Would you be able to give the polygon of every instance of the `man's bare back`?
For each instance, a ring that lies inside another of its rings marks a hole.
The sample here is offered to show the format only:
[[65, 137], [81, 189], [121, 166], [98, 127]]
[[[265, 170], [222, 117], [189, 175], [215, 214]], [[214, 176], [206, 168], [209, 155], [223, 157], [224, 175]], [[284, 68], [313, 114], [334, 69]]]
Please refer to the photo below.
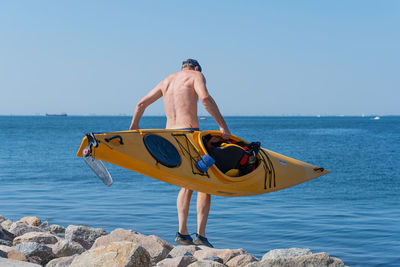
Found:
[[167, 123], [166, 128], [172, 129], [185, 128], [198, 128], [197, 105], [198, 96], [194, 88], [196, 79], [200, 79], [204, 80], [203, 76], [200, 72], [192, 70], [183, 70], [169, 76], [163, 81], [162, 90], [163, 99], [165, 107], [165, 112], [167, 119]]
[[209, 93], [206, 87], [205, 79], [202, 73], [196, 69], [181, 68], [183, 69], [179, 72], [172, 74], [163, 80], [144, 97], [139, 102], [136, 107], [131, 124], [130, 129], [139, 129], [139, 121], [145, 110], [148, 106], [159, 98], [163, 97], [167, 122], [166, 128], [172, 129], [187, 128], [198, 128], [197, 105], [197, 101], [199, 98], [205, 108], [216, 121], [220, 128], [222, 134], [222, 138], [227, 139], [230, 135], [228, 128], [215, 102]]

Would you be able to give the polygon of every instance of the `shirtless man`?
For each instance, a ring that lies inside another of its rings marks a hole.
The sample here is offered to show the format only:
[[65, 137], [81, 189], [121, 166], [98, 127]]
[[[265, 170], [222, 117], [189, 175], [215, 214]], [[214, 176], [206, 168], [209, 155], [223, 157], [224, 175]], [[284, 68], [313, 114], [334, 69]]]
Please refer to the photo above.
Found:
[[[205, 79], [201, 72], [202, 68], [196, 60], [192, 59], [183, 60], [181, 71], [170, 75], [162, 81], [144, 97], [138, 103], [134, 112], [130, 128], [132, 130], [139, 129], [139, 122], [146, 108], [161, 97], [163, 98], [167, 120], [166, 129], [185, 129], [198, 130], [199, 125], [197, 114], [197, 102], [199, 98], [205, 108], [216, 121], [219, 126], [223, 139], [228, 139], [231, 135], [226, 123], [221, 114], [218, 107], [206, 88]], [[190, 201], [193, 191], [182, 187], [177, 198], [177, 205], [179, 224], [179, 232], [177, 232], [175, 240], [178, 244], [185, 245], [204, 245], [213, 247], [208, 241], [205, 234], [205, 230], [210, 208], [211, 198], [209, 194], [198, 192], [197, 197], [197, 231], [196, 238], [193, 240], [189, 234], [187, 227], [187, 221]]]

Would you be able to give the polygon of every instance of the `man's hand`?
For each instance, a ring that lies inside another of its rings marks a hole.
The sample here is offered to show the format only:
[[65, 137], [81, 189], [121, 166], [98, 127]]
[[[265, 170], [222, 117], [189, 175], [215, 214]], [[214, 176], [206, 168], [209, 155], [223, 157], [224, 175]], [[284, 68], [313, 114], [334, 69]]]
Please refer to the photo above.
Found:
[[224, 128], [220, 128], [221, 134], [221, 138], [224, 140], [228, 140], [230, 138], [231, 134], [229, 130], [230, 129]]

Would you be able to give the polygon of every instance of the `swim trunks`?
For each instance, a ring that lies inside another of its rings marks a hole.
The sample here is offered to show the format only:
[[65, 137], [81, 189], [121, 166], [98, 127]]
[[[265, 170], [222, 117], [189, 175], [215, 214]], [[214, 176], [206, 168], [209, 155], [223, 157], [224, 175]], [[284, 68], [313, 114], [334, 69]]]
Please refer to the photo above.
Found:
[[195, 131], [199, 131], [199, 128], [179, 128], [176, 130], [184, 130]]

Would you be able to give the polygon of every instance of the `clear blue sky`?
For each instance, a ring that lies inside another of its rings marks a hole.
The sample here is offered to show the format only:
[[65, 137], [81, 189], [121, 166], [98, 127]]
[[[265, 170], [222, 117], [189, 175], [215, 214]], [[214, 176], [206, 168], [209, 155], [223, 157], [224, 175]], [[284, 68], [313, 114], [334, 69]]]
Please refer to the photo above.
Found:
[[[224, 115], [323, 115], [400, 114], [400, 1], [169, 1], [0, 1], [0, 114], [7, 115], [37, 114], [65, 112], [69, 114], [131, 114], [137, 101], [168, 74], [179, 71], [182, 60], [189, 57], [198, 59], [203, 68], [209, 90], [214, 97]], [[145, 115], [163, 115], [162, 101], [158, 101], [146, 111]]]

